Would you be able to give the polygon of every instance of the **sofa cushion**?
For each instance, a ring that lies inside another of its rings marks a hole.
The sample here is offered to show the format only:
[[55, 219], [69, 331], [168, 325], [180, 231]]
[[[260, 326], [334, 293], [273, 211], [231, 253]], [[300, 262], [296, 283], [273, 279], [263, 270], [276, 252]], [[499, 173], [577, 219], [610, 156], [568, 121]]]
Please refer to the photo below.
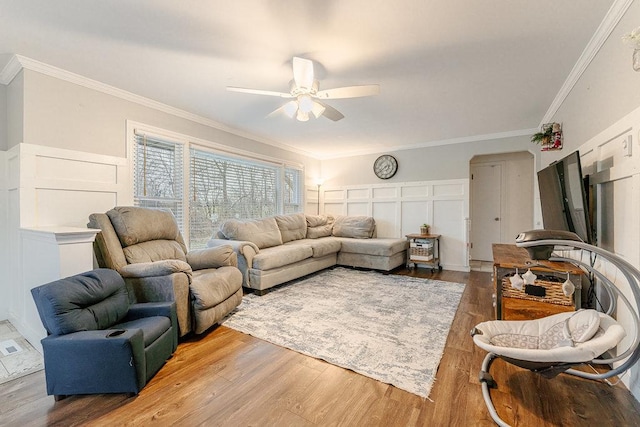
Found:
[[348, 253], [353, 253], [367, 255], [383, 256], [388, 257], [400, 252], [406, 251], [408, 243], [405, 239], [391, 238], [362, 239], [340, 238], [341, 244], [341, 252]]
[[276, 222], [280, 231], [283, 244], [284, 243], [295, 240], [304, 239], [307, 233], [307, 222], [304, 213], [295, 213], [297, 214], [281, 215], [275, 216]]
[[172, 213], [167, 210], [153, 209], [125, 206], [127, 207], [116, 207], [106, 213], [110, 220], [123, 247], [125, 247], [144, 242], [154, 240], [181, 240], [180, 233], [176, 220]]
[[338, 216], [335, 220], [332, 231], [333, 236], [340, 237], [345, 237], [363, 239], [372, 238], [375, 228], [375, 221], [372, 217], [364, 216]]
[[154, 240], [140, 243], [123, 248], [123, 251], [128, 264], [151, 262], [174, 259], [186, 261], [186, 257], [180, 244], [174, 240]]
[[163, 334], [169, 330], [171, 326], [171, 322], [169, 318], [164, 316], [149, 316], [113, 325], [110, 329], [121, 329], [125, 330], [138, 329], [142, 330], [143, 334], [143, 342], [145, 347], [146, 347], [152, 344]]
[[324, 237], [326, 238], [312, 239], [304, 239], [286, 243], [286, 245], [306, 245], [312, 247], [312, 254], [313, 258], [320, 258], [330, 254], [339, 252], [341, 248], [341, 243], [339, 239], [334, 237]]
[[220, 230], [227, 240], [236, 240], [249, 241], [257, 245], [261, 249], [283, 244], [280, 230], [274, 217], [270, 217], [265, 219], [255, 220], [238, 220], [234, 219], [228, 220], [222, 224]]
[[331, 236], [334, 221], [334, 217], [330, 215], [306, 215], [307, 229], [307, 238], [312, 239], [323, 237]]
[[313, 253], [312, 248], [307, 245], [296, 244], [292, 245], [282, 245], [262, 250], [253, 258], [252, 268], [263, 270], [267, 270], [288, 265], [312, 257]]

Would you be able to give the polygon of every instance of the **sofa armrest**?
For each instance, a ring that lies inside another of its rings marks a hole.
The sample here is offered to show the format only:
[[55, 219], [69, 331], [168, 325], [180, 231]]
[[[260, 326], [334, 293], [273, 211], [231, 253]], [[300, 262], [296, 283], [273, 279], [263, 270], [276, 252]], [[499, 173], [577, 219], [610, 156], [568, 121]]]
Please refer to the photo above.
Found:
[[149, 302], [147, 303], [136, 303], [131, 305], [125, 319], [126, 321], [155, 316], [162, 316], [171, 318], [175, 313], [176, 306], [175, 302]]
[[208, 247], [203, 249], [195, 250], [188, 252], [186, 256], [188, 262], [193, 270], [198, 270], [212, 268], [218, 268], [224, 266], [237, 266], [237, 255], [232, 246], [228, 244], [212, 247]]
[[207, 246], [210, 247], [217, 247], [219, 246], [228, 245], [232, 247], [237, 256], [237, 266], [243, 274], [243, 286], [247, 287], [249, 283], [249, 278], [248, 269], [251, 268], [254, 256], [260, 252], [259, 248], [254, 243], [247, 241], [239, 241], [213, 238], [208, 241]]
[[178, 342], [178, 325], [176, 309], [176, 302], [150, 302], [148, 303], [139, 303], [131, 305], [124, 321], [129, 321], [147, 317], [158, 316], [169, 317], [174, 332], [173, 343], [173, 351], [176, 350]]
[[[75, 394], [74, 384], [83, 384], [83, 391], [90, 394], [95, 386], [95, 392], [103, 393], [108, 392], [116, 393], [121, 392], [139, 391], [146, 384], [145, 371], [145, 360], [143, 334], [139, 329], [125, 331], [116, 336], [106, 337], [116, 329], [82, 331], [60, 336], [49, 336], [42, 340], [46, 370], [48, 394], [64, 395], [69, 394]], [[70, 389], [65, 391], [65, 384], [69, 384]], [[131, 374], [135, 369], [135, 375]]]
[[142, 263], [129, 264], [119, 269], [118, 271], [122, 276], [124, 278], [139, 278], [163, 276], [167, 276], [176, 273], [182, 272], [190, 276], [192, 275], [192, 267], [187, 263], [180, 260], [163, 260], [159, 261]]

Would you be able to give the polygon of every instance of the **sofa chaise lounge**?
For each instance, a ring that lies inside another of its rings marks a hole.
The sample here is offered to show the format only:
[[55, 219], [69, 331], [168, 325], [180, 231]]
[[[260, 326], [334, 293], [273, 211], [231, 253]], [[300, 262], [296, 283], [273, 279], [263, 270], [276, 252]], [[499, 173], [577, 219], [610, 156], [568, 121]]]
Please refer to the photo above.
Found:
[[237, 254], [238, 266], [243, 276], [243, 287], [254, 289], [259, 296], [268, 289], [288, 281], [337, 265], [389, 271], [405, 263], [408, 242], [404, 239], [396, 238], [376, 238], [375, 221], [372, 217], [360, 216], [347, 216], [307, 215], [303, 213], [280, 215], [257, 220], [229, 220], [222, 224], [219, 230], [208, 243], [209, 248], [224, 245], [231, 245]]

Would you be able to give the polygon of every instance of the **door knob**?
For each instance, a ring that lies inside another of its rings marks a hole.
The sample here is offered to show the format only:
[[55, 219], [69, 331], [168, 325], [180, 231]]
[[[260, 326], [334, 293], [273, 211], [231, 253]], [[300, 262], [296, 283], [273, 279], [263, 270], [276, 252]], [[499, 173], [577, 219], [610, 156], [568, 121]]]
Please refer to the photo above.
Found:
[[494, 218], [495, 221], [499, 221], [500, 220], [499, 217]]

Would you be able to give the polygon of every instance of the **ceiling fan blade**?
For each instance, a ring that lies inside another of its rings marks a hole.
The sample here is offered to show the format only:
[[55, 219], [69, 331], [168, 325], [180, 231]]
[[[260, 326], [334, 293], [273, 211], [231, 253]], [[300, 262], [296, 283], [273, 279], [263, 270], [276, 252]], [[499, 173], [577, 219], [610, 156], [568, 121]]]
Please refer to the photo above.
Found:
[[289, 93], [280, 92], [263, 90], [246, 88], [227, 86], [228, 91], [245, 93], [261, 95], [273, 96], [277, 96], [283, 98], [292, 98], [292, 95]]
[[342, 87], [324, 90], [317, 92], [316, 97], [322, 99], [333, 99], [350, 98], [370, 96], [380, 94], [379, 85], [375, 84], [376, 85], [365, 85]]
[[266, 117], [269, 118], [282, 114], [283, 114], [291, 118], [294, 116], [298, 108], [297, 101], [293, 100], [288, 102], [282, 106], [268, 114]]
[[333, 121], [338, 121], [345, 117], [344, 116], [344, 115], [334, 108], [326, 104], [318, 102], [324, 109], [322, 115], [327, 118]]
[[313, 62], [310, 60], [298, 57], [293, 57], [293, 74], [295, 83], [298, 88], [302, 88], [311, 89], [314, 81], [314, 73]]

